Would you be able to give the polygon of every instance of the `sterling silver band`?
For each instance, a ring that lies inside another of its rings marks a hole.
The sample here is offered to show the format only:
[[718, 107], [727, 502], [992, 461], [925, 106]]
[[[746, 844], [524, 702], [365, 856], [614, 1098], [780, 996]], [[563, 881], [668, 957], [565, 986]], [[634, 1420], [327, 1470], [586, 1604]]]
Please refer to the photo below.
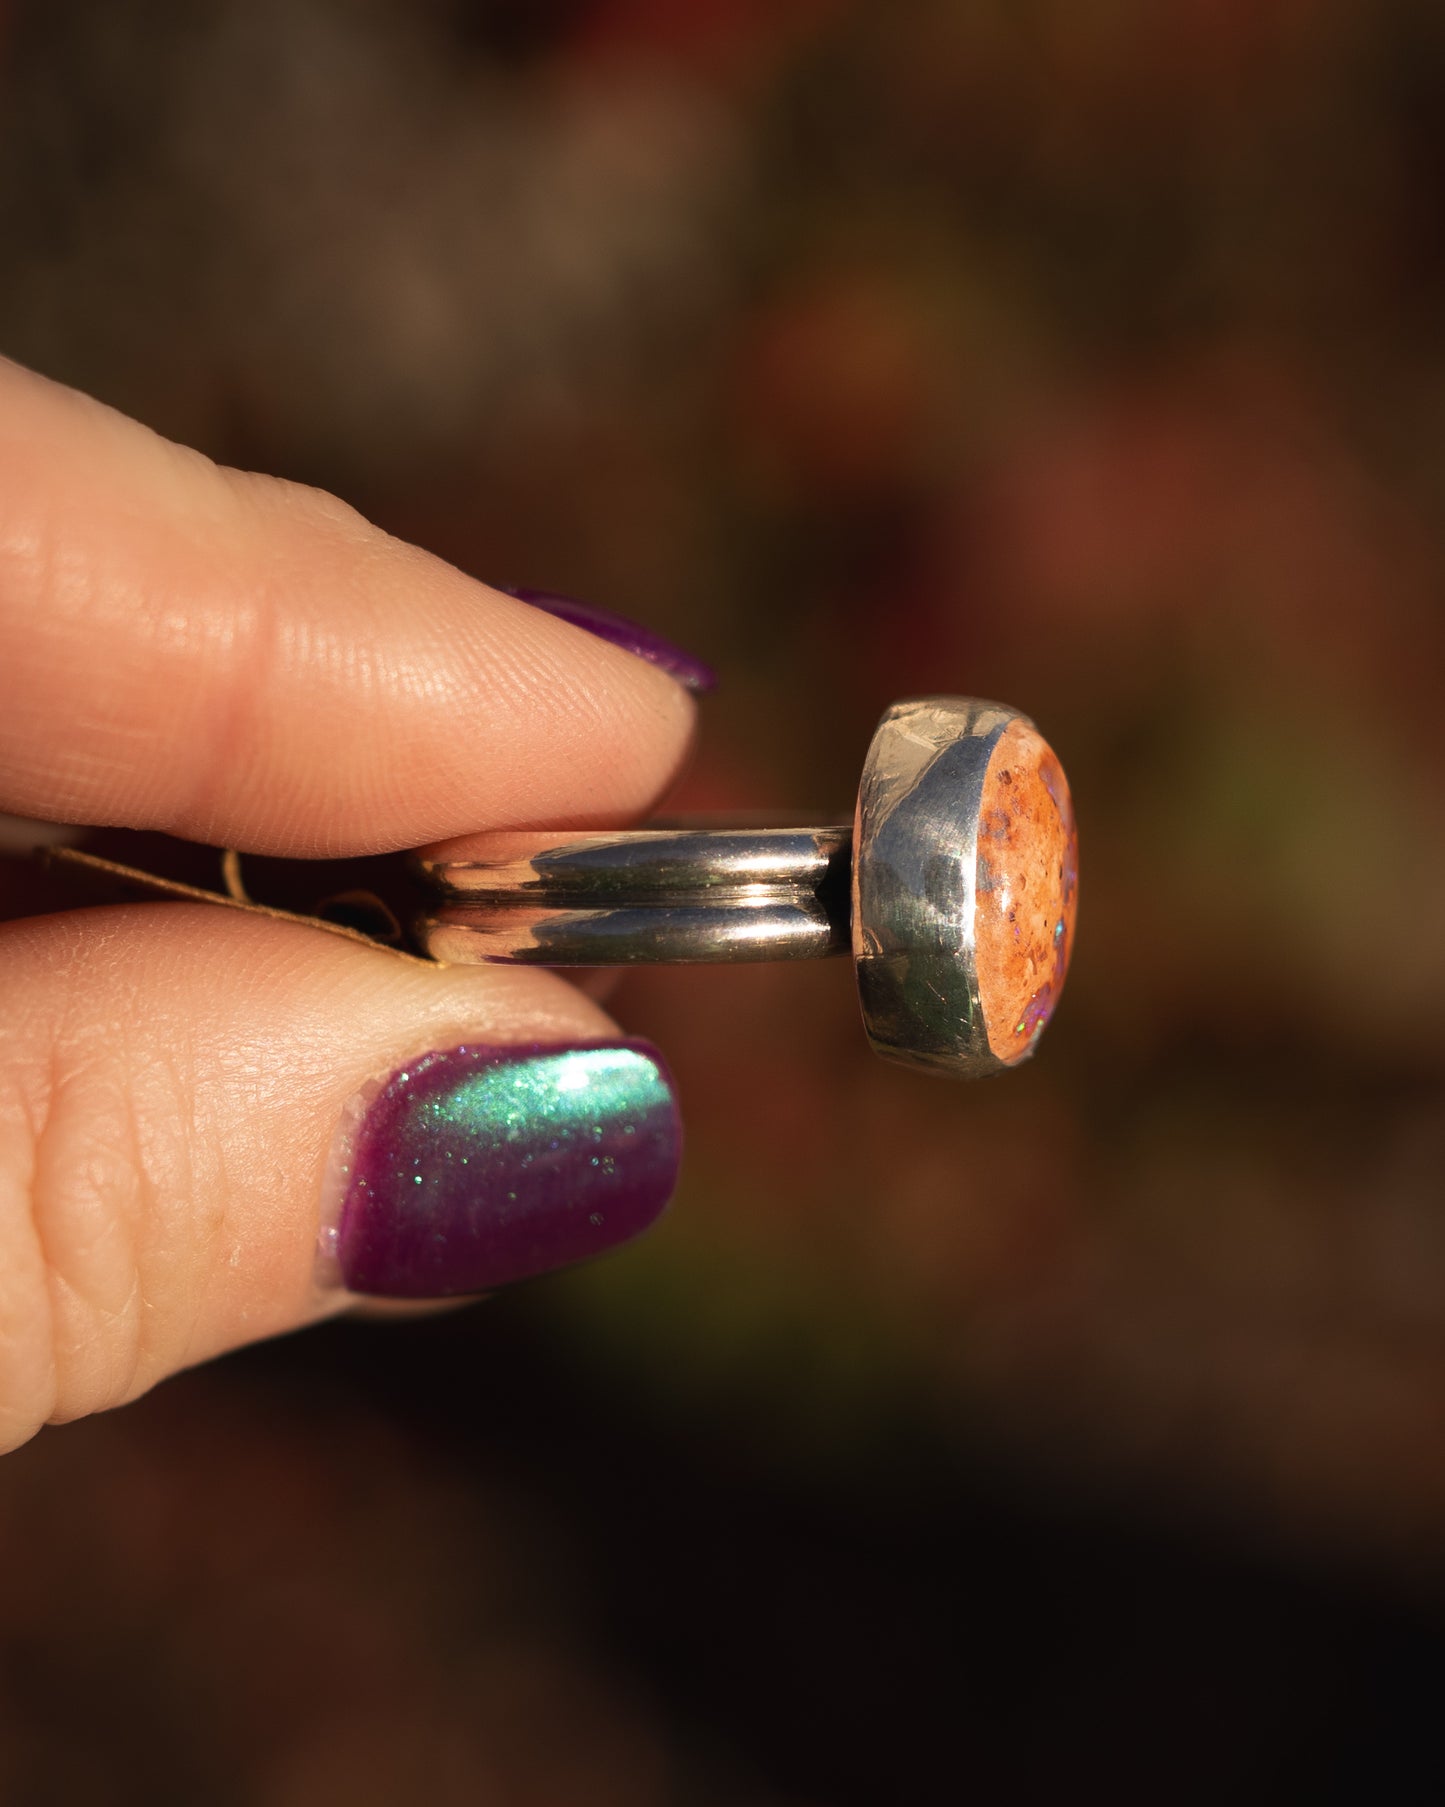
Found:
[[443, 900], [420, 927], [426, 951], [442, 961], [579, 966], [700, 963], [823, 957], [849, 951], [852, 826], [750, 829], [730, 827], [490, 834], [472, 859], [420, 859], [419, 871]]

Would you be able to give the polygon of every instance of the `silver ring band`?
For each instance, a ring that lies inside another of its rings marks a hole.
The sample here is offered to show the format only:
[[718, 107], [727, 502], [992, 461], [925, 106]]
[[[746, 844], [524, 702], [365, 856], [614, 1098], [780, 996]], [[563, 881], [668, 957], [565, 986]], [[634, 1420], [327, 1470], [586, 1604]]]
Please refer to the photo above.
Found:
[[848, 951], [852, 828], [752, 829], [728, 827], [494, 834], [472, 859], [419, 859], [421, 874], [445, 901], [421, 925], [427, 951], [443, 961], [526, 963], [565, 966], [708, 963], [823, 957]]

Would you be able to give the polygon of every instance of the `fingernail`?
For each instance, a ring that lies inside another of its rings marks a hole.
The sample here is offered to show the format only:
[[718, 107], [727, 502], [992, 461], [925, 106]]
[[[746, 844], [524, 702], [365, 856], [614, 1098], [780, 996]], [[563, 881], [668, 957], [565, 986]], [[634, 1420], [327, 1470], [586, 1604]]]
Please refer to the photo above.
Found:
[[590, 1258], [631, 1239], [656, 1221], [674, 1190], [680, 1158], [681, 1126], [670, 1076], [657, 1051], [641, 1041], [501, 1047], [465, 1045], [423, 1055], [362, 1092], [345, 1111], [332, 1158], [321, 1253], [325, 1278], [361, 1295], [418, 1299], [474, 1294]]
[[718, 679], [712, 668], [646, 628], [601, 607], [549, 591], [524, 587], [498, 586], [503, 592], [587, 631], [663, 669], [685, 687], [700, 694], [715, 689]]

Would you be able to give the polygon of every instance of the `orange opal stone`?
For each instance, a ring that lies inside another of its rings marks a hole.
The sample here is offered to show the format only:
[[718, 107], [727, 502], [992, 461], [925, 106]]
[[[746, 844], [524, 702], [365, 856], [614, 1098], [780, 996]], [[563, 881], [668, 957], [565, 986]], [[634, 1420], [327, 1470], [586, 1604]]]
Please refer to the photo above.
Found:
[[990, 1049], [999, 1060], [1010, 1064], [1028, 1056], [1059, 1000], [1073, 944], [1077, 906], [1077, 837], [1069, 789], [1059, 760], [1031, 724], [1016, 720], [1000, 736], [985, 771], [978, 826], [975, 925], [975, 973]]

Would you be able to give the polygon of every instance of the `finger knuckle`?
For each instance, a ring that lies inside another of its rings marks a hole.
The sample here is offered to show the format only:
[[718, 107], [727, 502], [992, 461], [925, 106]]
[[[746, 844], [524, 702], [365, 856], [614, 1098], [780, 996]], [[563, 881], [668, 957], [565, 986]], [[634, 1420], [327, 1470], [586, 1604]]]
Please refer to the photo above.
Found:
[[[157, 1147], [153, 1125], [179, 1122], [177, 1077], [160, 1067], [138, 1076], [132, 1067], [123, 1080], [113, 1051], [83, 1046], [59, 1050], [11, 1107], [5, 1166], [11, 1196], [0, 1231], [0, 1250], [7, 1276], [0, 1298], [0, 1435], [13, 1445], [48, 1421], [62, 1421], [122, 1403], [142, 1391], [177, 1361], [167, 1342], [175, 1329], [165, 1306], [170, 1271], [181, 1258], [160, 1195], [185, 1182], [174, 1170], [185, 1145], [182, 1137]], [[171, 1102], [157, 1110], [158, 1093]], [[137, 1099], [148, 1093], [143, 1115]]]

